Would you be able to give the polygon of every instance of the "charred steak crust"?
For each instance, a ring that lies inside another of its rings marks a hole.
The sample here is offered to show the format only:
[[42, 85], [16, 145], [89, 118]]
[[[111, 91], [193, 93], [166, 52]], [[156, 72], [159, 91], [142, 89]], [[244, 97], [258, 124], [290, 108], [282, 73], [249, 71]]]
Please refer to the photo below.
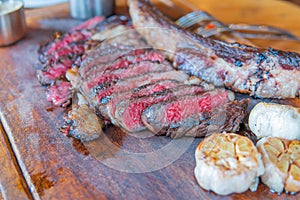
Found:
[[[299, 78], [300, 74], [300, 54], [293, 52], [286, 52], [270, 48], [268, 49], [260, 49], [253, 47], [236, 43], [229, 43], [202, 37], [180, 28], [156, 9], [148, 0], [128, 0], [128, 3], [134, 27], [148, 42], [151, 45], [158, 49], [164, 49], [170, 52], [169, 57], [174, 60], [177, 67], [189, 73], [199, 77], [216, 85], [224, 85], [235, 91], [243, 93], [247, 93], [254, 96], [264, 98], [292, 98], [299, 96], [300, 80]], [[151, 33], [154, 28], [155, 34]]]

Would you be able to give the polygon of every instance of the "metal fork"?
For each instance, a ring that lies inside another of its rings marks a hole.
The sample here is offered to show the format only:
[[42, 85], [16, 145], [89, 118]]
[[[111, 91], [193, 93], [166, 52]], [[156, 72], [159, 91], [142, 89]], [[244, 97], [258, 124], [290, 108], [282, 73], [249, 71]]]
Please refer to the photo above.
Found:
[[[287, 40], [291, 40], [295, 41], [300, 42], [300, 38], [285, 30], [271, 26], [261, 25], [236, 24], [229, 24], [227, 25], [218, 20], [214, 17], [208, 13], [204, 11], [194, 11], [182, 17], [175, 22], [183, 28], [187, 29], [191, 29], [198, 34], [205, 37], [209, 37], [218, 35], [218, 34], [227, 32], [231, 34], [236, 38], [243, 41], [243, 38], [269, 39], [280, 40], [284, 39]], [[225, 40], [231, 40], [228, 36]]]

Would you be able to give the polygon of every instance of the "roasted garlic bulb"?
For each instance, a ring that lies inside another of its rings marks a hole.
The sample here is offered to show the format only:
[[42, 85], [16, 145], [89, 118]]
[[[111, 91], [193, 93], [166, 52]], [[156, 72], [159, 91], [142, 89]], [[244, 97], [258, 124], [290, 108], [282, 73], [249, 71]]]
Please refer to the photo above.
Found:
[[259, 138], [270, 136], [278, 137], [292, 140], [293, 139], [300, 139], [300, 109], [291, 106], [272, 103], [267, 103], [261, 102], [254, 107], [250, 113], [249, 118], [249, 126], [252, 132]]
[[233, 133], [215, 133], [204, 139], [199, 145], [196, 150], [195, 156], [196, 158], [196, 166], [194, 172], [199, 185], [206, 190], [211, 190], [220, 195], [227, 195], [233, 193], [240, 193], [244, 192], [250, 188], [250, 190], [255, 191], [258, 184], [258, 177], [264, 173], [264, 169], [260, 154], [258, 152], [255, 146], [249, 138]]
[[274, 192], [280, 193], [284, 190], [288, 193], [295, 193], [300, 191], [300, 141], [296, 140], [288, 140], [275, 137], [266, 137], [258, 141], [257, 146], [259, 152], [261, 153], [263, 162], [265, 167], [265, 172], [261, 177], [261, 181], [265, 184]]

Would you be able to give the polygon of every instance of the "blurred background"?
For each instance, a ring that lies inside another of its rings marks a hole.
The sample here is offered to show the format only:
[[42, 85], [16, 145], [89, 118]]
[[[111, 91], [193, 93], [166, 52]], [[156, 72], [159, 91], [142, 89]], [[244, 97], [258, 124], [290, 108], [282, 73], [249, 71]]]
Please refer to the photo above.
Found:
[[300, 0], [286, 0], [296, 4], [300, 5]]
[[[30, 8], [41, 7], [39, 6], [53, 5], [64, 2], [66, 2], [69, 0], [24, 0], [25, 4], [25, 7]], [[298, 5], [300, 5], [300, 0], [285, 0], [283, 1], [288, 1]], [[109, 0], [107, 1], [112, 1], [110, 0]]]

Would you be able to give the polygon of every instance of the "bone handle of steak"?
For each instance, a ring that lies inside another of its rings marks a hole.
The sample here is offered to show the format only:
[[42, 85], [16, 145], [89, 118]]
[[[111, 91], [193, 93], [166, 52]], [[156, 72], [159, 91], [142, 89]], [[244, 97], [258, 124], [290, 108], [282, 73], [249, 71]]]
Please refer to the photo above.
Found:
[[[152, 45], [156, 48], [165, 50], [168, 54], [169, 58], [175, 60], [179, 66], [183, 64], [183, 70], [189, 73], [199, 77], [216, 85], [224, 85], [238, 92], [244, 93], [263, 98], [292, 98], [299, 96], [300, 80], [300, 54], [293, 52], [286, 52], [270, 48], [267, 50], [239, 44], [237, 43], [229, 43], [202, 37], [180, 28], [156, 9], [148, 0], [128, 0], [128, 3], [133, 23], [138, 32]], [[175, 58], [174, 54], [181, 54], [184, 60], [192, 59], [192, 64], [181, 63]], [[182, 53], [181, 50], [189, 50], [195, 53]]]

